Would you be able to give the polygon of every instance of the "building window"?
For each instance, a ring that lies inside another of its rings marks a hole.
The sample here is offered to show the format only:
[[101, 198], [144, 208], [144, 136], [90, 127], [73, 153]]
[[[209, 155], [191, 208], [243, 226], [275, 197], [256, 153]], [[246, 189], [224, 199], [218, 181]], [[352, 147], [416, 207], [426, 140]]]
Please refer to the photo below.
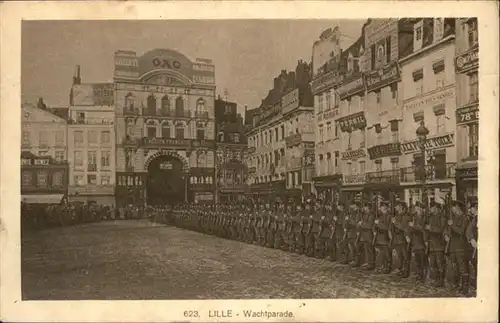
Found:
[[55, 160], [58, 162], [63, 162], [65, 159], [65, 152], [63, 151], [56, 151], [55, 154]]
[[161, 102], [161, 109], [162, 115], [168, 115], [170, 111], [170, 100], [168, 96], [166, 95], [162, 97]]
[[154, 116], [156, 115], [156, 99], [152, 93], [147, 99], [147, 115]]
[[470, 103], [477, 102], [478, 100], [478, 93], [479, 95], [478, 88], [478, 74], [477, 72], [473, 72], [468, 75], [469, 79], [469, 101]]
[[333, 170], [332, 157], [330, 152], [328, 152], [327, 155], [327, 174], [333, 174]]
[[468, 153], [469, 157], [478, 157], [479, 136], [479, 128], [478, 130], [479, 124], [477, 123], [473, 123], [469, 125], [468, 126]]
[[340, 155], [339, 151], [335, 151], [335, 168], [339, 167], [338, 166], [338, 163]]
[[171, 138], [171, 129], [169, 124], [167, 123], [163, 123], [162, 126], [162, 138]]
[[351, 99], [351, 97], [350, 97], [346, 99], [347, 103], [347, 113], [350, 114], [352, 110]]
[[110, 176], [100, 176], [101, 181], [101, 185], [106, 186], [104, 185], [108, 185], [112, 184], [110, 182]]
[[52, 186], [55, 187], [62, 187], [63, 185], [63, 173], [61, 172], [54, 172], [52, 175]]
[[391, 131], [391, 139], [393, 143], [395, 143], [399, 142], [399, 134], [398, 130], [394, 130], [396, 131]]
[[360, 148], [364, 148], [366, 145], [366, 129], [364, 128], [360, 130]]
[[47, 182], [48, 176], [48, 175], [46, 172], [42, 171], [37, 173], [37, 187], [46, 188], [48, 184]]
[[83, 186], [84, 184], [84, 182], [83, 175], [74, 175], [74, 184], [77, 186]]
[[376, 133], [376, 137], [377, 145], [381, 145], [383, 141], [383, 133], [382, 131], [378, 133]]
[[102, 151], [101, 154], [101, 167], [104, 168], [109, 168], [110, 166], [110, 159], [111, 155], [110, 151]]
[[420, 69], [413, 72], [413, 77], [415, 89], [415, 95], [419, 95], [423, 93], [423, 69]]
[[23, 171], [22, 174], [22, 186], [32, 186], [32, 173], [28, 171]]
[[88, 132], [88, 143], [91, 144], [97, 144], [97, 132], [92, 130]]
[[474, 46], [478, 43], [478, 33], [477, 18], [472, 18], [467, 21], [468, 30], [468, 42], [469, 48], [470, 48]]
[[74, 134], [74, 142], [75, 146], [79, 146], [83, 145], [83, 132], [81, 131], [75, 131]]
[[327, 140], [331, 139], [332, 135], [331, 137], [332, 131], [332, 126], [331, 122], [327, 122], [326, 124], [327, 126]]
[[108, 131], [102, 131], [101, 134], [101, 144], [110, 144], [110, 132]]
[[398, 159], [397, 158], [395, 159], [391, 159], [391, 168], [393, 171], [398, 169], [399, 167]]
[[283, 125], [281, 125], [281, 139], [283, 140], [285, 136], [285, 126]]
[[183, 126], [184, 125], [178, 124], [180, 125], [177, 125], [175, 129], [176, 133], [176, 139], [184, 139], [184, 134], [185, 130]]
[[83, 167], [83, 155], [81, 151], [75, 151], [74, 154], [74, 163], [75, 167]]
[[337, 123], [335, 123], [335, 127], [334, 132], [335, 138], [338, 138], [339, 136], [339, 124]]
[[176, 115], [179, 116], [184, 116], [184, 102], [183, 98], [179, 96], [180, 97], [177, 97], [175, 102], [176, 110]]
[[22, 134], [22, 145], [25, 146], [30, 146], [30, 132], [26, 131], [23, 131]]
[[414, 53], [422, 48], [423, 40], [423, 20], [421, 20], [415, 24], [414, 27], [414, 34], [413, 47]]
[[366, 170], [366, 165], [365, 161], [359, 161], [359, 174], [365, 174]]
[[80, 112], [78, 113], [77, 122], [79, 124], [85, 124], [85, 114], [84, 112]]
[[318, 112], [322, 112], [323, 110], [323, 94], [320, 94], [318, 97]]
[[39, 146], [42, 147], [47, 147], [48, 145], [48, 133], [45, 131], [40, 131], [39, 134]]
[[205, 99], [204, 101], [201, 97], [200, 99], [198, 99], [196, 104], [196, 108], [198, 112], [202, 112], [205, 111]]
[[273, 135], [272, 130], [269, 130], [269, 140], [271, 144], [273, 140], [273, 138], [272, 133]]
[[396, 83], [394, 83], [390, 85], [391, 95], [392, 93], [392, 99], [397, 100], [398, 96], [398, 84]]
[[381, 91], [380, 89], [375, 91], [376, 100], [376, 104], [377, 108], [380, 108], [381, 98]]
[[377, 172], [383, 171], [382, 170], [382, 160], [375, 160], [375, 167]]
[[134, 110], [134, 96], [130, 93], [129, 92], [125, 98], [126, 110], [127, 110], [131, 112]]
[[197, 139], [202, 140], [206, 139], [205, 138], [205, 130], [201, 128], [198, 128], [197, 131]]
[[443, 114], [436, 116], [436, 126], [437, 134], [442, 134], [446, 132], [445, 123], [446, 116]]
[[64, 145], [64, 131], [56, 131], [55, 134], [55, 142], [56, 146], [60, 146]]
[[98, 184], [97, 183], [97, 176], [94, 174], [91, 174], [87, 175], [87, 184], [94, 185]]
[[319, 128], [319, 136], [320, 142], [323, 142], [324, 140], [324, 132], [323, 125], [320, 125]]
[[240, 143], [240, 134], [238, 133], [234, 133], [234, 142], [236, 143]]
[[352, 132], [348, 132], [348, 145], [347, 149], [352, 149]]
[[365, 98], [364, 94], [361, 94], [359, 97], [359, 111], [363, 111], [364, 110], [364, 106]]
[[156, 138], [157, 134], [156, 127], [156, 125], [154, 121], [149, 121], [147, 124], [147, 137], [150, 138]]
[[331, 108], [331, 93], [332, 92], [328, 91], [326, 93], [326, 110], [330, 110]]
[[88, 158], [87, 163], [88, 167], [87, 170], [90, 171], [97, 171], [97, 155], [96, 151], [88, 151]]

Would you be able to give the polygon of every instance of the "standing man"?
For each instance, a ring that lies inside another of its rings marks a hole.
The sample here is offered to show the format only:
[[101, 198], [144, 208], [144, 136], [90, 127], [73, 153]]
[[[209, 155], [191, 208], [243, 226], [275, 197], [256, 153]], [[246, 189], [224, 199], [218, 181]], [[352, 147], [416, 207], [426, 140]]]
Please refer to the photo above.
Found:
[[448, 244], [448, 252], [452, 265], [456, 270], [458, 275], [454, 276], [458, 278], [455, 282], [455, 288], [459, 287], [459, 279], [460, 281], [460, 290], [463, 294], [467, 294], [469, 290], [469, 273], [467, 252], [469, 248], [466, 236], [466, 229], [469, 223], [466, 215], [464, 211], [464, 207], [462, 203], [458, 201], [452, 201], [452, 213], [451, 218], [447, 222], [447, 227], [445, 231], [445, 239]]
[[438, 198], [430, 202], [429, 217], [428, 223], [425, 228], [427, 231], [427, 241], [429, 253], [429, 268], [433, 271], [434, 280], [433, 286], [440, 287], [444, 286], [445, 272], [445, 258], [444, 254], [445, 246], [445, 242], [443, 236], [444, 230], [446, 226], [446, 218], [444, 213], [442, 200]]
[[425, 242], [424, 238], [425, 222], [425, 207], [422, 203], [417, 201], [415, 205], [414, 212], [412, 219], [409, 223], [408, 231], [407, 236], [407, 242], [411, 247], [411, 252], [415, 255], [416, 271], [416, 280], [419, 282], [423, 282], [425, 279], [424, 271], [425, 269]]
[[402, 278], [406, 278], [409, 276], [410, 260], [411, 255], [412, 254], [408, 255], [408, 247], [406, 238], [406, 234], [408, 230], [411, 218], [408, 212], [408, 208], [407, 204], [403, 201], [397, 200], [395, 204], [395, 212], [391, 220], [391, 227], [390, 231], [392, 235], [391, 244], [396, 253], [398, 260], [399, 267], [396, 270], [396, 274]]
[[374, 222], [375, 218], [370, 209], [370, 205], [365, 201], [362, 205], [362, 210], [361, 210], [357, 225], [359, 230], [359, 241], [357, 247], [357, 253], [358, 259], [357, 264], [362, 264], [363, 260], [367, 262], [361, 267], [367, 271], [371, 271], [375, 269], [375, 265], [374, 256], [372, 245], [373, 239], [373, 230]]
[[374, 244], [379, 250], [379, 255], [381, 259], [381, 267], [378, 271], [385, 274], [389, 274], [392, 269], [392, 251], [389, 247], [389, 230], [391, 222], [391, 217], [389, 213], [389, 202], [385, 201], [381, 201], [379, 208], [379, 214], [378, 218], [374, 220], [374, 231], [376, 232], [376, 236]]
[[472, 276], [471, 283], [472, 287], [476, 288], [477, 282], [477, 243], [478, 239], [477, 220], [477, 198], [470, 201], [468, 213], [469, 217], [469, 223], [466, 230], [466, 238], [470, 245], [471, 249], [470, 253], [471, 255], [470, 260], [472, 267], [473, 272], [471, 276]]

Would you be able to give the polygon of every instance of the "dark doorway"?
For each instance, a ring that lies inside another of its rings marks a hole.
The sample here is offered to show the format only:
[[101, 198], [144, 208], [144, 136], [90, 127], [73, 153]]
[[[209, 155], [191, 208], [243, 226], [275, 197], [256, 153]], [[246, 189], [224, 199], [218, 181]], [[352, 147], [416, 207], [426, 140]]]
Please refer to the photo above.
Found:
[[183, 164], [176, 158], [172, 156], [160, 156], [151, 162], [148, 168], [147, 201], [149, 205], [162, 205], [184, 203], [185, 197], [185, 177], [183, 173]]

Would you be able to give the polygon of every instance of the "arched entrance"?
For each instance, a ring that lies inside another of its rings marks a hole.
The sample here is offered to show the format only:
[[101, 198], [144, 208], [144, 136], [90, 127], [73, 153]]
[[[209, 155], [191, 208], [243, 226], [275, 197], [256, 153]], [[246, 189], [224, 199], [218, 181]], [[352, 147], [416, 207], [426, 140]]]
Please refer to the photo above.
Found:
[[149, 162], [147, 169], [148, 173], [147, 192], [147, 201], [149, 205], [159, 205], [185, 203], [186, 195], [186, 184], [185, 164], [178, 158], [174, 155], [160, 155]]

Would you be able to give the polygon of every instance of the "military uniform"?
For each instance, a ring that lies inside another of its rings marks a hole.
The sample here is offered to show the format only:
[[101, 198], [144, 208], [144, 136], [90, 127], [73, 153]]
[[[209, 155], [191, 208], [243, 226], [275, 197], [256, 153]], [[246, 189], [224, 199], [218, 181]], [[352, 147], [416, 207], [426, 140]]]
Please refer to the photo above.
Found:
[[372, 244], [373, 240], [373, 227], [375, 218], [371, 213], [369, 208], [366, 203], [360, 213], [358, 224], [359, 232], [360, 236], [359, 241], [357, 248], [357, 264], [361, 264], [364, 257], [366, 261], [366, 265], [363, 267], [367, 270], [373, 270], [375, 266], [373, 248]]
[[390, 273], [392, 269], [392, 251], [389, 247], [389, 232], [391, 221], [391, 217], [387, 209], [389, 205], [387, 202], [382, 202], [380, 206], [379, 214], [378, 218], [374, 222], [374, 228], [375, 238], [374, 245], [378, 248], [381, 265], [380, 271], [386, 274]]
[[411, 221], [409, 223], [407, 235], [409, 238], [410, 248], [415, 257], [416, 270], [417, 280], [422, 282], [425, 278], [424, 276], [425, 264], [425, 257], [426, 259], [425, 250], [425, 232], [424, 234], [425, 226], [425, 216], [422, 204], [417, 204]]
[[477, 282], [477, 243], [478, 239], [477, 218], [477, 205], [475, 201], [473, 201], [469, 209], [469, 222], [466, 231], [466, 238], [470, 245], [470, 262], [472, 266], [473, 273], [471, 273], [471, 284], [475, 289]]
[[391, 239], [391, 245], [397, 256], [399, 262], [399, 266], [396, 271], [398, 276], [406, 278], [409, 274], [410, 262], [408, 251], [408, 245], [406, 240], [406, 236], [408, 229], [408, 223], [412, 220], [408, 212], [406, 203], [402, 201], [398, 201], [396, 204], [396, 211], [391, 220], [390, 232], [392, 236]]
[[328, 247], [328, 243], [330, 239], [330, 234], [331, 230], [330, 225], [330, 219], [328, 215], [328, 210], [332, 206], [325, 206], [321, 211], [319, 215], [318, 224], [318, 228], [316, 236], [315, 247], [315, 257], [321, 258], [325, 258], [327, 255]]
[[344, 219], [343, 238], [342, 245], [341, 249], [345, 249], [345, 256], [342, 263], [346, 265], [351, 257], [354, 267], [360, 266], [357, 255], [356, 250], [356, 241], [358, 233], [358, 226], [357, 228], [358, 216], [359, 210], [357, 204], [350, 205], [349, 211], [345, 214]]
[[[466, 235], [466, 229], [469, 223], [468, 219], [463, 211], [463, 205], [459, 202], [456, 201], [453, 203], [452, 216], [448, 221], [448, 225], [445, 231], [445, 237], [448, 241], [449, 245], [448, 249], [450, 260], [459, 275], [461, 282], [460, 290], [464, 293], [468, 293], [469, 283], [468, 253], [469, 247]], [[455, 282], [457, 286], [459, 282]]]
[[440, 287], [444, 285], [445, 273], [445, 258], [444, 254], [445, 246], [445, 241], [443, 235], [444, 230], [446, 226], [446, 219], [442, 209], [442, 204], [433, 201], [430, 206], [430, 212], [427, 227], [426, 225], [427, 235], [427, 241], [429, 253], [429, 268], [433, 270], [435, 280], [434, 285]]

